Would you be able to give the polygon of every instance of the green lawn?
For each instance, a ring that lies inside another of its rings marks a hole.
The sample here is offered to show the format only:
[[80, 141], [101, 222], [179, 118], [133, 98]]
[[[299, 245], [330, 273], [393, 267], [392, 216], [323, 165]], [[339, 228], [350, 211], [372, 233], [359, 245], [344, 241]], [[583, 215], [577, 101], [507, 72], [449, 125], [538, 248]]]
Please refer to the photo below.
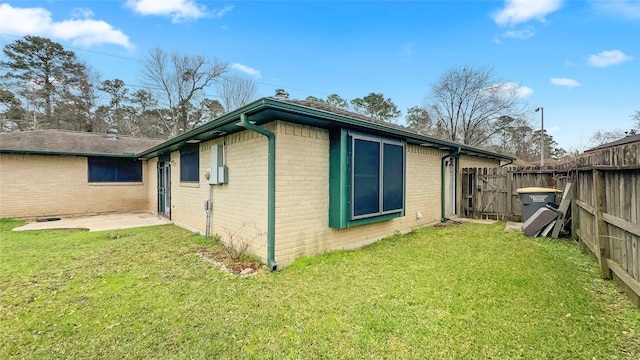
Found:
[[172, 225], [107, 232], [60, 231], [10, 232], [21, 222], [2, 220], [0, 226], [0, 358], [76, 358], [87, 359], [114, 358], [335, 359], [339, 358], [430, 359], [464, 358], [523, 359], [640, 359], [640, 312], [628, 301], [613, 282], [600, 280], [595, 263], [575, 243], [528, 239], [521, 235], [501, 232], [505, 223], [420, 229], [409, 235], [391, 237], [360, 251], [332, 253], [300, 260], [283, 271], [243, 278], [225, 273], [196, 254], [204, 248], [215, 249], [220, 246]]

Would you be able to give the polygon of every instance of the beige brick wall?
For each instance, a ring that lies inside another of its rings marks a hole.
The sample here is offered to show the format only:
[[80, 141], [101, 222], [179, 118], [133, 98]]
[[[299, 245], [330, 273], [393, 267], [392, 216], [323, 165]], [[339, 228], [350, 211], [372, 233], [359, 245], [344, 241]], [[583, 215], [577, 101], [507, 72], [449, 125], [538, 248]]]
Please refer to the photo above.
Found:
[[23, 218], [54, 216], [86, 215], [97, 213], [143, 211], [147, 209], [147, 183], [148, 175], [147, 166], [143, 162], [143, 183], [88, 183], [88, 166], [86, 157], [43, 155], [0, 154], [0, 218], [16, 217]]
[[[275, 250], [277, 263], [281, 268], [299, 257], [334, 249], [359, 247], [399, 231], [404, 232], [416, 227], [435, 223], [441, 220], [441, 157], [447, 153], [439, 150], [413, 145], [407, 145], [406, 215], [400, 218], [346, 229], [336, 229], [328, 227], [329, 189], [329, 135], [327, 130], [285, 122], [279, 121], [263, 126], [276, 134], [276, 225]], [[171, 153], [172, 178], [172, 220], [179, 225], [205, 234], [207, 214], [202, 205], [209, 195], [209, 186], [204, 176], [205, 172], [210, 166], [212, 144], [224, 144], [225, 150], [224, 158], [229, 172], [229, 184], [213, 186], [213, 206], [211, 220], [211, 234], [219, 234], [224, 241], [249, 242], [249, 251], [266, 260], [267, 222], [267, 138], [250, 130], [200, 144], [200, 180], [199, 184], [179, 183], [180, 157], [178, 152]], [[155, 189], [149, 188], [149, 210], [156, 212]], [[475, 162], [474, 158], [462, 156], [461, 167], [468, 163], [496, 163], [484, 161]], [[149, 161], [148, 168], [155, 182], [155, 161]], [[445, 177], [447, 194], [446, 198], [448, 212], [448, 192], [449, 172]]]
[[[228, 169], [228, 184], [212, 186], [211, 234], [219, 234], [224, 241], [232, 241], [238, 244], [246, 241], [249, 245], [249, 251], [266, 259], [267, 201], [267, 155], [268, 149], [267, 138], [252, 131], [243, 131], [238, 133], [200, 144], [199, 149], [200, 175], [198, 183], [180, 183], [180, 156], [179, 151], [171, 153], [171, 218], [176, 224], [202, 234], [206, 234], [206, 212], [203, 202], [209, 198], [210, 187], [204, 173], [211, 167], [211, 147], [215, 144], [223, 144], [225, 149], [224, 159]], [[157, 212], [157, 201], [149, 200], [150, 210]], [[151, 189], [148, 194], [153, 195]]]
[[[329, 228], [328, 223], [329, 189], [329, 143], [328, 134], [326, 130], [283, 122], [278, 122], [277, 130], [276, 229], [276, 259], [280, 266], [286, 265], [298, 257], [333, 249], [358, 247], [392, 234], [396, 231], [406, 231], [412, 228], [440, 221], [440, 158], [445, 154], [441, 151], [410, 145], [407, 150], [406, 216], [387, 221], [344, 229]], [[422, 219], [417, 219], [417, 213], [421, 213]]]
[[459, 168], [461, 169], [465, 167], [487, 167], [491, 168], [496, 167], [500, 167], [500, 161], [496, 160], [489, 159], [477, 157], [473, 157], [468, 155], [461, 155], [460, 160], [460, 164]]

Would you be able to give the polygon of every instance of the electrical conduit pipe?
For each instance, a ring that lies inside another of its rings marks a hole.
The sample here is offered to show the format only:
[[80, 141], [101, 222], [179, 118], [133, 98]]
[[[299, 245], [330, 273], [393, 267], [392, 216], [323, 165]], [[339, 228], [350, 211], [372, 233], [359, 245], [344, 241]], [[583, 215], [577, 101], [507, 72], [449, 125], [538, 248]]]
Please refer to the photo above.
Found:
[[240, 117], [241, 122], [245, 128], [256, 132], [268, 138], [268, 181], [267, 185], [268, 189], [268, 196], [267, 241], [267, 264], [271, 271], [277, 270], [277, 264], [275, 261], [275, 135], [271, 132], [248, 121], [246, 114], [241, 114]]
[[445, 191], [445, 179], [446, 167], [445, 163], [447, 158], [459, 158], [461, 152], [461, 148], [460, 147], [454, 152], [444, 156], [441, 159], [441, 222], [444, 222], [450, 219], [445, 216], [445, 198], [446, 200]]

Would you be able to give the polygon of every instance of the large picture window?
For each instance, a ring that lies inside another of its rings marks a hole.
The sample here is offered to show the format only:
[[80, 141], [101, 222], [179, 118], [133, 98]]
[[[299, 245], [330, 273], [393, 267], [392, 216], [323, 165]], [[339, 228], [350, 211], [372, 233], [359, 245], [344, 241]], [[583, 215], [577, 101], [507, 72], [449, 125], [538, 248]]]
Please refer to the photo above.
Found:
[[88, 157], [88, 182], [142, 182], [142, 162], [136, 159], [104, 157]]
[[352, 177], [351, 182], [351, 219], [355, 219], [382, 215], [394, 212], [400, 212], [404, 206], [404, 143], [369, 137], [352, 135], [349, 156]]
[[336, 228], [345, 228], [404, 216], [405, 192], [405, 150], [406, 146], [403, 141], [378, 137], [341, 129], [330, 133], [330, 183], [329, 206], [329, 226]]
[[180, 149], [180, 182], [199, 182], [199, 148], [198, 144], [188, 144]]

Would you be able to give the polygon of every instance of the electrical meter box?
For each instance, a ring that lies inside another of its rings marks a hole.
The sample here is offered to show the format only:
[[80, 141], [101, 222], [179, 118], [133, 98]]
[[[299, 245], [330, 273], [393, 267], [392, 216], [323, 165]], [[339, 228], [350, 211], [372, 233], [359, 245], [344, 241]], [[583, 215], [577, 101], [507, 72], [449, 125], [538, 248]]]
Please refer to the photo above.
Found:
[[224, 146], [221, 144], [217, 144], [211, 146], [211, 167], [209, 180], [209, 184], [214, 185], [219, 185], [224, 184], [228, 182], [228, 172], [227, 168], [224, 164]]

